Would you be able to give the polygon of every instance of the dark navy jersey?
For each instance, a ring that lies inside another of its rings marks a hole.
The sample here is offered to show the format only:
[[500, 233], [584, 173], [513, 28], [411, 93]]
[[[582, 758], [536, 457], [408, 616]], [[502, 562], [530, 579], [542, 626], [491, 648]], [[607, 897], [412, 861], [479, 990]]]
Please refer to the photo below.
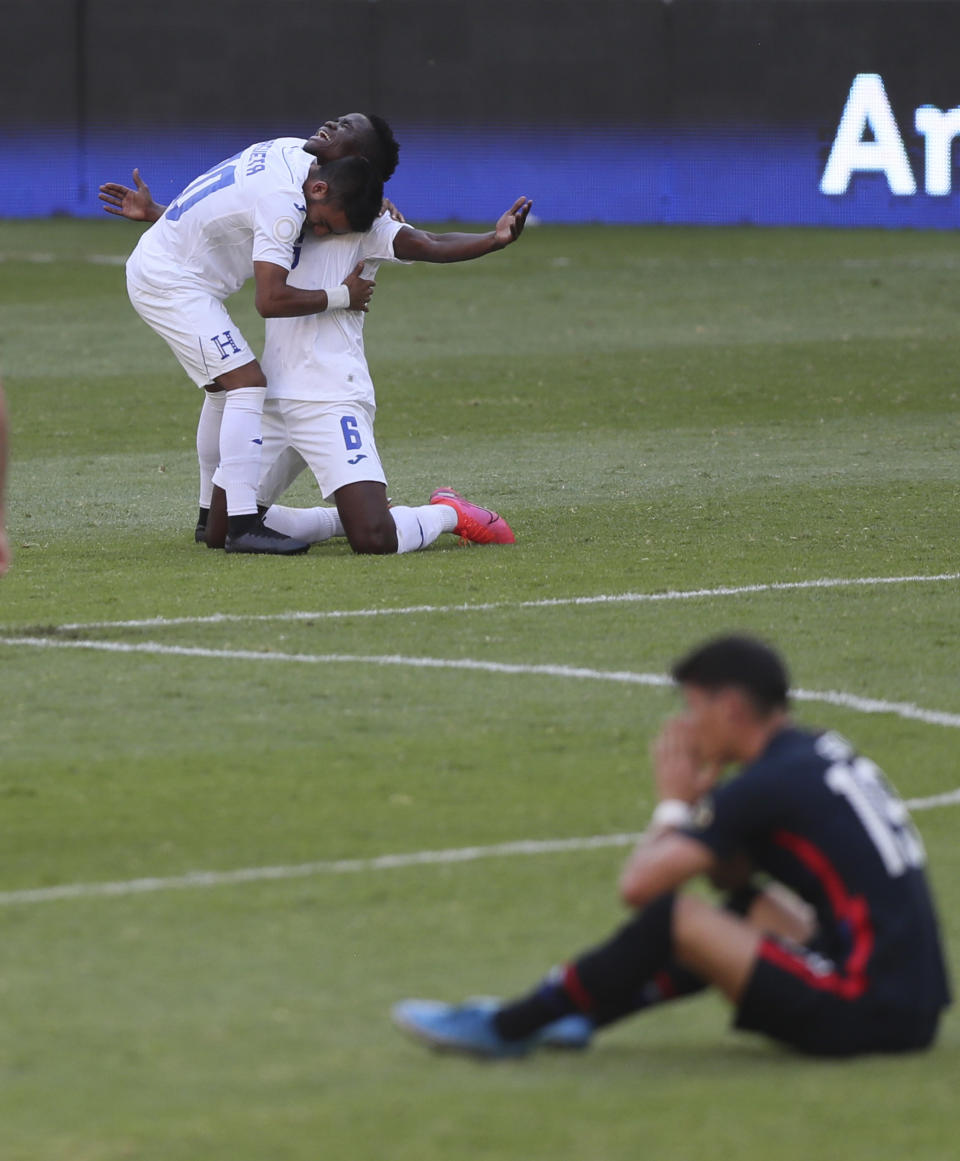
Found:
[[[819, 928], [814, 946], [823, 958], [821, 978], [810, 982], [851, 999], [871, 997], [881, 1009], [937, 1011], [951, 1001], [936, 917], [924, 871], [925, 851], [906, 809], [874, 763], [856, 754], [842, 736], [787, 728], [775, 736], [761, 756], [726, 783], [719, 784], [698, 806], [694, 823], [683, 831], [722, 858], [740, 850], [750, 856], [756, 867], [794, 891], [815, 909]], [[811, 956], [812, 971], [821, 971]]]

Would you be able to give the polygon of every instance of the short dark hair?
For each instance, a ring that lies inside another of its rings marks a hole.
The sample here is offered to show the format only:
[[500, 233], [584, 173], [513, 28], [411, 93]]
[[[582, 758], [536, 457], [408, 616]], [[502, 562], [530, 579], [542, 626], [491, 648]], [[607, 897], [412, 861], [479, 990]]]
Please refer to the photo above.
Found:
[[375, 157], [370, 155], [369, 159], [379, 171], [383, 181], [386, 182], [394, 173], [398, 165], [399, 147], [391, 128], [385, 119], [376, 114], [366, 113], [365, 115], [373, 128], [376, 139]]
[[353, 231], [366, 232], [380, 213], [383, 199], [383, 183], [378, 171], [364, 156], [349, 156], [318, 165], [311, 175], [326, 182], [329, 188], [328, 199], [343, 209]]
[[785, 664], [774, 649], [760, 640], [744, 635], [731, 634], [713, 639], [693, 650], [674, 665], [671, 674], [678, 684], [688, 684], [710, 690], [734, 687], [747, 694], [757, 711], [764, 716], [788, 706], [789, 677]]

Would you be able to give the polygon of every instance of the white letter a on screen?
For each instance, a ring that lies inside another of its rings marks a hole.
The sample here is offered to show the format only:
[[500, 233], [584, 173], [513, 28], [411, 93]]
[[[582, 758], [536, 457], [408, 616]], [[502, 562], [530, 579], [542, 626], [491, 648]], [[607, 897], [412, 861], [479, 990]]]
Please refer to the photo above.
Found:
[[[846, 193], [852, 174], [856, 172], [881, 172], [885, 174], [891, 192], [896, 195], [911, 195], [916, 193], [916, 184], [907, 158], [902, 139], [880, 76], [876, 74], [858, 74], [853, 81], [837, 132], [820, 184], [822, 194], [839, 195]], [[868, 128], [872, 132], [873, 140], [863, 140]]]

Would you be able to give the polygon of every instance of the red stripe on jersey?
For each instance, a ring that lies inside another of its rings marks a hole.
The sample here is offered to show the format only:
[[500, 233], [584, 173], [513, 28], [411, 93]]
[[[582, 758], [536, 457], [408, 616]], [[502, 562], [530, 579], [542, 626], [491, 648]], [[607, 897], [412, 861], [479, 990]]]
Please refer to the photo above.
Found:
[[668, 972], [665, 970], [656, 974], [653, 981], [659, 992], [662, 1000], [668, 1000], [674, 998], [678, 995], [678, 990], [674, 980]]
[[763, 939], [758, 949], [758, 957], [800, 978], [809, 986], [816, 989], [833, 993], [843, 999], [852, 1000], [859, 998], [866, 988], [866, 980], [862, 977], [856, 978], [843, 975], [836, 971], [824, 972], [815, 970], [810, 964], [802, 950], [794, 951], [772, 938]]
[[874, 934], [867, 901], [861, 896], [850, 895], [833, 865], [824, 853], [806, 838], [781, 830], [773, 835], [774, 842], [794, 855], [821, 883], [836, 919], [849, 926], [852, 941], [851, 950], [840, 972], [820, 973], [811, 967], [803, 952], [795, 953], [778, 943], [767, 940], [761, 944], [760, 955], [807, 981], [811, 986], [830, 991], [847, 999], [856, 999], [867, 990], [866, 968], [874, 946]]

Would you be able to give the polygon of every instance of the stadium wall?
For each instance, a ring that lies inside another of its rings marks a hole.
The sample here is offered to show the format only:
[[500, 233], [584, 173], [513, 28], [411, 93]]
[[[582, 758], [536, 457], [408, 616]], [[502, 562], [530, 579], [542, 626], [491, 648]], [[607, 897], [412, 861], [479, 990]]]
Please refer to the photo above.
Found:
[[327, 116], [356, 109], [380, 111], [392, 121], [402, 145], [401, 165], [388, 191], [412, 219], [490, 220], [520, 194], [533, 196], [540, 219], [551, 222], [683, 223], [951, 228], [957, 223], [953, 133], [960, 130], [960, 75], [954, 62], [960, 37], [960, 4], [947, 0], [505, 0], [169, 0], [163, 6], [117, 5], [101, 0], [0, 0], [0, 216], [98, 215], [97, 186], [104, 180], [126, 181], [138, 164], [159, 200], [168, 201], [195, 175], [256, 139], [309, 133]]

